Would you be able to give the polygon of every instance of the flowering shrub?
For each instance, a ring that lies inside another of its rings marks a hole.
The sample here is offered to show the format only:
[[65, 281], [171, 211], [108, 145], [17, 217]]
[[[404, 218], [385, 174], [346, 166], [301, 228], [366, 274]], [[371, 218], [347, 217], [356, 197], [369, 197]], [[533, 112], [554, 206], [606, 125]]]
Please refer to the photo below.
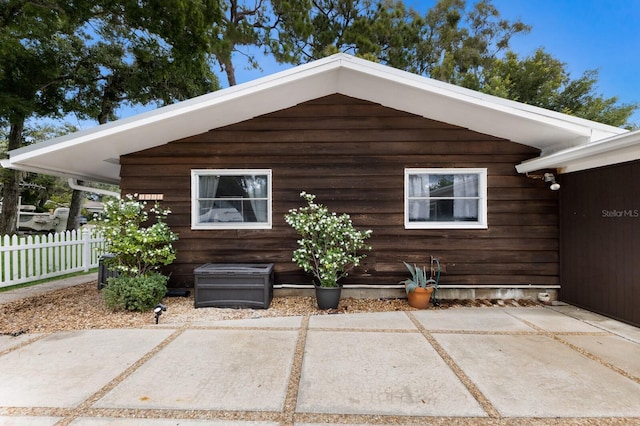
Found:
[[98, 220], [98, 228], [105, 238], [106, 250], [114, 256], [109, 262], [120, 274], [132, 276], [141, 276], [156, 270], [161, 266], [170, 264], [176, 257], [172, 243], [178, 239], [177, 234], [173, 233], [164, 221], [171, 211], [162, 209], [157, 202], [148, 212], [155, 215], [156, 222], [146, 227], [142, 226], [149, 220], [149, 215], [145, 209], [146, 202], [137, 201], [130, 193], [125, 200], [108, 201], [105, 205], [105, 214], [103, 218]]
[[300, 196], [307, 201], [308, 205], [297, 209], [291, 209], [285, 216], [285, 221], [296, 230], [302, 238], [297, 241], [299, 247], [293, 253], [293, 261], [306, 272], [311, 273], [321, 287], [337, 287], [339, 279], [347, 276], [350, 268], [359, 265], [365, 254], [358, 254], [358, 250], [370, 250], [372, 247], [365, 245], [365, 240], [371, 236], [372, 230], [359, 231], [354, 228], [349, 215], [345, 214], [339, 215], [329, 212], [328, 208], [323, 205], [314, 203], [315, 196], [302, 191]]
[[142, 276], [125, 276], [113, 277], [108, 279], [108, 285], [102, 289], [103, 298], [107, 307], [113, 310], [146, 311], [155, 307], [165, 296], [167, 289], [166, 285], [168, 278], [158, 273], [152, 272]]

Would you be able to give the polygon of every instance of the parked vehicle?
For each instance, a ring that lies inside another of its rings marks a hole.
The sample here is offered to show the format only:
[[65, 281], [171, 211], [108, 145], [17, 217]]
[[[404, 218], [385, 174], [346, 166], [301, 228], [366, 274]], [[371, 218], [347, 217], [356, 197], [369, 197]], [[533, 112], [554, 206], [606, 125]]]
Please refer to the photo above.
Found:
[[61, 232], [66, 230], [68, 217], [69, 217], [69, 208], [63, 207], [56, 208], [53, 213], [35, 213], [35, 206], [30, 206], [22, 205], [19, 213], [18, 230], [24, 232]]

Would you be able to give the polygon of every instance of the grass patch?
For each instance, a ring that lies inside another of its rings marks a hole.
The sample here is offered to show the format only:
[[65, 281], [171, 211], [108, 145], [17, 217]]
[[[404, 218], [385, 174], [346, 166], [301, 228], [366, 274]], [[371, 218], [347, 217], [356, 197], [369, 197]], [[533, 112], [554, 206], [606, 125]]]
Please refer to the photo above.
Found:
[[0, 287], [0, 293], [17, 289], [29, 287], [49, 282], [61, 280], [67, 278], [84, 275], [88, 275], [97, 272], [99, 268], [94, 268], [86, 272], [76, 272], [58, 276], [26, 283], [23, 283], [5, 287]]

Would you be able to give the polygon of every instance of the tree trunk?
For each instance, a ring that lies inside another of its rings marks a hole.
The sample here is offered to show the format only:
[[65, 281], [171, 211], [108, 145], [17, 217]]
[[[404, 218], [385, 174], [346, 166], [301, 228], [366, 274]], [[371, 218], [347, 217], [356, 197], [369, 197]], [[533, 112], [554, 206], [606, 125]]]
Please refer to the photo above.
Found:
[[[67, 225], [66, 229], [69, 231], [79, 228], [79, 217], [81, 212], [83, 196], [83, 192], [78, 190], [73, 190], [70, 204], [69, 209], [69, 215], [67, 221]], [[79, 180], [78, 183], [82, 183]]]
[[[3, 187], [2, 194], [3, 198], [2, 213], [0, 217], [0, 235], [11, 235], [17, 233], [18, 228], [17, 226], [18, 210], [19, 190], [20, 172], [15, 170], [2, 169], [2, 179]], [[22, 144], [24, 124], [24, 117], [19, 117], [10, 120], [10, 128], [8, 150], [20, 148]]]
[[228, 79], [229, 86], [235, 86], [236, 84], [235, 69], [232, 61], [230, 57], [229, 59], [225, 61], [224, 65], [224, 69]]

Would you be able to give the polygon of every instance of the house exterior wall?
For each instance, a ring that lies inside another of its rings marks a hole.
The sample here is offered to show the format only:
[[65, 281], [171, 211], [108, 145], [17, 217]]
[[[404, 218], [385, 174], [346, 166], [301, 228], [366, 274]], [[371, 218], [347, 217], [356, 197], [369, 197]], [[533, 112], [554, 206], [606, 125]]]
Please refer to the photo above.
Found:
[[[176, 245], [178, 258], [168, 269], [173, 287], [193, 286], [193, 269], [205, 263], [275, 263], [275, 284], [310, 284], [312, 279], [290, 261], [297, 237], [282, 218], [288, 210], [302, 205], [301, 191], [312, 193], [333, 211], [349, 213], [356, 227], [374, 230], [369, 242], [373, 249], [360, 267], [352, 271], [345, 284], [390, 285], [406, 278], [407, 273], [402, 261], [428, 265], [430, 255], [440, 258], [443, 266], [441, 284], [489, 286], [559, 285], [558, 201], [556, 192], [549, 191], [545, 183], [526, 178], [515, 171], [514, 165], [538, 155], [537, 149], [341, 95], [331, 95], [287, 109], [136, 153], [121, 157], [121, 188], [124, 193], [163, 194], [163, 205], [172, 209], [168, 224], [181, 236]], [[488, 168], [488, 229], [422, 230], [404, 228], [404, 168], [434, 168]], [[191, 201], [190, 170], [207, 169], [271, 169], [273, 177], [273, 227], [269, 230], [192, 230], [190, 224]]]
[[640, 184], [640, 160], [628, 163], [561, 175], [561, 264], [562, 288], [560, 294], [561, 300], [635, 325], [640, 327], [640, 263]]

